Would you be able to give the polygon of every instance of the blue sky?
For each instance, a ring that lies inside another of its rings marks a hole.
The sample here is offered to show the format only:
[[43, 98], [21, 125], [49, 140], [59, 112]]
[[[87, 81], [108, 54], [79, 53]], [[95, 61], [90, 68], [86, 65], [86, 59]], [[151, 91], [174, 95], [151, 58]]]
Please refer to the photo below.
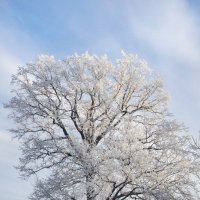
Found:
[[[196, 136], [200, 128], [199, 122], [200, 114], [200, 1], [196, 0], [161, 0], [87, 0], [83, 1], [79, 0], [36, 0], [32, 1], [22, 0], [0, 0], [0, 95], [0, 104], [7, 102], [10, 97], [10, 80], [11, 74], [15, 73], [18, 66], [22, 66], [29, 61], [34, 61], [35, 57], [40, 54], [46, 54], [53, 55], [58, 59], [63, 59], [68, 55], [75, 53], [82, 53], [86, 51], [99, 55], [107, 54], [113, 60], [120, 56], [121, 50], [131, 53], [137, 54], [142, 58], [146, 59], [152, 69], [161, 75], [165, 86], [169, 93], [171, 98], [170, 103], [170, 110], [178, 121], [183, 122], [190, 128], [190, 133]], [[7, 200], [25, 200], [32, 189], [33, 180], [26, 182], [19, 179], [18, 172], [12, 167], [18, 163], [18, 158], [20, 154], [18, 150], [19, 145], [17, 141], [12, 141], [7, 129], [14, 125], [7, 118], [8, 111], [3, 109], [1, 105], [0, 110], [0, 199]]]

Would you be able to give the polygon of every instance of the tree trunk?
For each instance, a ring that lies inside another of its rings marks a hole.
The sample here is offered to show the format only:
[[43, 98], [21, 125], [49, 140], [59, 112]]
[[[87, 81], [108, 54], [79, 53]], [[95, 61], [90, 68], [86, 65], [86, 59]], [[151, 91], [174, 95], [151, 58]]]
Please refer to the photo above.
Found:
[[93, 177], [92, 173], [88, 173], [90, 174], [86, 175], [86, 192], [87, 200], [94, 200], [94, 195], [95, 197], [94, 192], [94, 188], [92, 184], [92, 181]]

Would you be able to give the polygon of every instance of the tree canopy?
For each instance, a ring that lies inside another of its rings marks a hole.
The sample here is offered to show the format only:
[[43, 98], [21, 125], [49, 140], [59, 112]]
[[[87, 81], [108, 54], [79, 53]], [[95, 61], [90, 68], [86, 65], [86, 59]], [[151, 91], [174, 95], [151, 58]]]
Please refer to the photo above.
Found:
[[[62, 61], [56, 61], [52, 56], [40, 55], [35, 63], [29, 63], [25, 66], [19, 68], [17, 74], [11, 78], [14, 85], [12, 100], [5, 106], [12, 110], [10, 117], [14, 119], [17, 127], [11, 130], [21, 142], [22, 156], [18, 167], [23, 177], [39, 174], [31, 200], [118, 200], [128, 199], [159, 200], [199, 200], [198, 191], [199, 159], [196, 153], [198, 149], [191, 144], [191, 139], [185, 132], [184, 126], [176, 122], [168, 112], [168, 96], [164, 89], [160, 78], [151, 71], [145, 61], [132, 54], [123, 53], [122, 57], [113, 63], [105, 56], [99, 57], [87, 53], [80, 55], [73, 55]], [[45, 177], [40, 175], [43, 171], [47, 172]]]

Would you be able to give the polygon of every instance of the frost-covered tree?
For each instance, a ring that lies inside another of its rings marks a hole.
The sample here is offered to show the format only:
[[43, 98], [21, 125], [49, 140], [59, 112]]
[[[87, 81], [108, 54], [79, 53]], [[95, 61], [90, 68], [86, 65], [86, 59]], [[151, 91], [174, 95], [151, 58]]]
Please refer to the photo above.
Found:
[[[190, 138], [183, 135], [184, 127], [170, 117], [167, 108], [168, 97], [163, 88], [160, 78], [152, 73], [145, 62], [136, 56], [123, 53], [122, 58], [113, 63], [105, 56], [99, 57], [86, 54], [68, 57], [62, 61], [55, 61], [53, 57], [41, 55], [36, 61], [18, 69], [18, 73], [12, 78], [14, 96], [6, 106], [13, 111], [11, 115], [17, 124], [15, 129], [11, 130], [21, 142], [22, 157], [18, 167], [23, 177], [39, 174], [31, 200], [103, 200], [127, 199], [159, 200], [190, 200], [199, 199], [197, 192], [196, 176], [198, 172], [197, 157], [194, 156], [194, 150], [190, 150]], [[45, 172], [45, 177], [41, 172]]]

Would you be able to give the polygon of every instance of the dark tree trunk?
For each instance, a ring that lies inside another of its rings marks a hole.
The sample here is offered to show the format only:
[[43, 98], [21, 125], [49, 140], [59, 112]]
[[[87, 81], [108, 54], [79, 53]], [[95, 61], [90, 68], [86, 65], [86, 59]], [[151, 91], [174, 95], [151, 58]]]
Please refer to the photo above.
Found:
[[86, 177], [86, 190], [87, 200], [94, 200], [94, 189], [92, 185], [91, 184], [93, 176], [92, 173], [89, 173]]

